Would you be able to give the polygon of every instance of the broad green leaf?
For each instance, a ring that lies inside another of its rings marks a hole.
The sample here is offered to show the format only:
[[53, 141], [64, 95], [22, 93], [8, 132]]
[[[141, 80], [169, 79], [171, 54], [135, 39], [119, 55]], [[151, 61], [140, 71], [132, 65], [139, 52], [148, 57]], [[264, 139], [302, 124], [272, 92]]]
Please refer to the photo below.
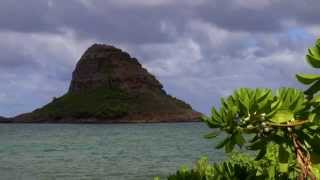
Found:
[[245, 112], [249, 112], [250, 108], [250, 100], [248, 96], [247, 90], [243, 88], [242, 88], [238, 91], [238, 95], [239, 101], [245, 109], [244, 110]]
[[237, 132], [237, 133], [233, 135], [233, 137], [235, 141], [235, 143], [239, 145], [241, 148], [242, 146], [245, 142], [246, 142], [244, 138], [240, 132]]
[[282, 105], [282, 101], [280, 100], [278, 100], [274, 102], [271, 104], [271, 113], [270, 111], [267, 115], [267, 117], [273, 116], [278, 110]]
[[306, 55], [307, 62], [313, 67], [316, 68], [320, 68], [320, 58], [314, 56], [308, 55]]
[[298, 112], [304, 109], [305, 107], [305, 98], [303, 92], [299, 91], [295, 91], [295, 95], [294, 93], [292, 97], [291, 96], [291, 101], [289, 102], [290, 106], [289, 104], [289, 109], [293, 111], [294, 112]]
[[220, 119], [221, 118], [218, 112], [215, 107], [212, 107], [211, 111], [212, 115], [213, 118], [216, 119]]
[[281, 88], [276, 91], [276, 96], [281, 99], [286, 99], [286, 98], [290, 92], [288, 89], [289, 88]]
[[279, 123], [284, 123], [289, 121], [293, 119], [294, 119], [294, 115], [292, 111], [288, 110], [281, 110], [277, 111], [271, 119], [272, 122], [278, 123], [281, 124]]
[[283, 146], [285, 146], [283, 143], [281, 146], [280, 144], [279, 151], [279, 171], [283, 173], [287, 173], [288, 171], [289, 161], [288, 163], [289, 159], [289, 152], [288, 152], [286, 147]]
[[257, 112], [264, 113], [266, 113], [269, 109], [270, 111], [270, 106], [272, 101], [268, 98], [265, 98], [265, 99], [258, 103], [258, 107]]
[[316, 46], [317, 47], [312, 47], [308, 49], [309, 55], [319, 58], [320, 58], [320, 52], [318, 47]]
[[220, 123], [216, 120], [211, 117], [202, 116], [201, 119], [201, 121], [205, 122], [210, 128], [217, 128], [221, 127], [221, 123]]
[[318, 81], [317, 81], [305, 91], [305, 94], [309, 95], [313, 96], [312, 95], [317, 93], [320, 89], [320, 80]]
[[296, 74], [296, 77], [298, 81], [302, 83], [307, 85], [310, 84], [314, 83], [315, 81], [320, 80], [320, 75], [316, 74]]
[[271, 101], [272, 91], [269, 89], [257, 89], [256, 92], [255, 103], [257, 103], [256, 107], [256, 109], [257, 107], [256, 112], [265, 113], [266, 113], [266, 109], [269, 104]]
[[238, 110], [237, 106], [231, 101], [233, 101], [231, 97], [226, 98], [228, 99], [221, 98], [221, 103], [223, 106], [223, 108], [227, 111], [231, 118], [233, 118], [236, 114]]
[[263, 101], [264, 100], [273, 93], [272, 92], [270, 89], [257, 89], [256, 92], [256, 101], [259, 102]]

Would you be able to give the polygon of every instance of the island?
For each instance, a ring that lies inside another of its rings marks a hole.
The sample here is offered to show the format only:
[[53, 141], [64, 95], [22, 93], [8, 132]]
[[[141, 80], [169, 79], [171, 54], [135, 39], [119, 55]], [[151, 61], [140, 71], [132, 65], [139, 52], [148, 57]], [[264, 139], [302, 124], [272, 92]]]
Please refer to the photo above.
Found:
[[86, 50], [79, 60], [73, 73], [69, 89], [63, 96], [55, 98], [48, 104], [29, 113], [25, 113], [11, 118], [3, 118], [1, 122], [24, 123], [127, 123], [172, 122], [189, 122], [198, 121], [202, 114], [192, 109], [190, 105], [166, 93], [161, 83], [140, 64], [137, 59], [132, 57], [126, 52], [120, 49], [110, 45], [100, 44], [94, 44]]

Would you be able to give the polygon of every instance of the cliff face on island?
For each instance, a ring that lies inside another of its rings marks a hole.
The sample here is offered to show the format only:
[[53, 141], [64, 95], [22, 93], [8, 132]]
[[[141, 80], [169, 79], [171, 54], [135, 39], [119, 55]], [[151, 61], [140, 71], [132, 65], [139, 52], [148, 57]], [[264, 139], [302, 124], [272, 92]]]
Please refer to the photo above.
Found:
[[128, 53], [109, 45], [94, 44], [83, 54], [75, 68], [68, 92], [61, 97], [55, 98], [45, 106], [30, 113], [23, 114], [13, 118], [15, 122], [48, 122], [53, 123], [57, 122], [61, 123], [110, 123], [133, 122], [163, 122], [194, 121], [199, 118], [201, 114], [193, 110], [191, 106], [182, 101], [167, 94], [158, 80], [144, 68], [140, 64], [137, 59], [131, 57]]

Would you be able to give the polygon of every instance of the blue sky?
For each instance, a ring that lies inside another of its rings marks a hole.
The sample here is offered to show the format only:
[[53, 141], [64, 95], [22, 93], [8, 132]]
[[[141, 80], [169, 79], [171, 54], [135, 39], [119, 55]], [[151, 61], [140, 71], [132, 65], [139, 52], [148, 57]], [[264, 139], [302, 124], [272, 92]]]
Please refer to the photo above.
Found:
[[33, 110], [44, 105], [54, 97], [62, 95], [67, 91], [73, 70], [82, 53], [92, 44], [97, 42], [114, 45], [125, 50], [135, 57], [152, 73], [161, 81], [167, 92], [191, 104], [196, 110], [207, 113], [213, 105], [218, 105], [221, 96], [226, 96], [238, 87], [267, 87], [276, 88], [284, 86], [290, 86], [304, 88], [295, 81], [294, 76], [296, 72], [309, 72], [313, 71], [305, 62], [304, 57], [307, 47], [311, 46], [320, 34], [320, 0], [231, 0], [227, 1], [221, 0], [70, 0], [30, 0], [26, 1], [16, 0], [2, 0], [0, 10], [0, 115], [7, 116], [12, 116]]

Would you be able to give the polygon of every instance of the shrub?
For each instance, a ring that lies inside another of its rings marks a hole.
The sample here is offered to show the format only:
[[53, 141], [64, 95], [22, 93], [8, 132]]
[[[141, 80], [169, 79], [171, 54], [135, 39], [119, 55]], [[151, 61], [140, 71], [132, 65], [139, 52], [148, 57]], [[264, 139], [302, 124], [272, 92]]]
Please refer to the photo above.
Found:
[[[202, 180], [221, 179], [221, 180], [238, 179], [320, 179], [320, 95], [318, 95], [320, 88], [320, 75], [310, 74], [297, 74], [298, 81], [311, 86], [304, 92], [300, 90], [292, 88], [281, 88], [275, 91], [261, 88], [256, 89], [242, 88], [235, 90], [233, 94], [226, 98], [221, 98], [221, 106], [219, 110], [214, 107], [212, 109], [211, 115], [207, 117], [203, 117], [203, 121], [214, 131], [206, 136], [208, 138], [215, 138], [222, 132], [228, 135], [215, 147], [218, 149], [223, 148], [227, 154], [235, 151], [235, 146], [256, 152], [255, 158], [243, 154], [236, 156], [232, 156], [229, 160], [217, 164], [209, 165], [206, 159], [201, 159], [192, 170], [181, 169], [174, 175], [169, 176], [169, 180]], [[309, 64], [315, 68], [320, 68], [320, 40], [317, 40], [315, 47], [309, 48], [306, 58]]]

